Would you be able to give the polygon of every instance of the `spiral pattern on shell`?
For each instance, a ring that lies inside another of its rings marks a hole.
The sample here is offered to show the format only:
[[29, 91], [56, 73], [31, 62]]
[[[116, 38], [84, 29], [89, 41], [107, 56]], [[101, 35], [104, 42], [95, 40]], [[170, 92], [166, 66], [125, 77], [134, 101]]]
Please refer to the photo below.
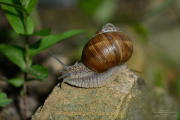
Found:
[[133, 46], [131, 41], [129, 37], [125, 34], [119, 31], [119, 29], [112, 24], [110, 23], [109, 23], [102, 27], [102, 29], [95, 33], [95, 34], [93, 37], [85, 46], [82, 53], [82, 59], [81, 59], [84, 65], [90, 69], [95, 72], [101, 73], [106, 71], [110, 68], [124, 63], [129, 60], [132, 54], [133, 50]]

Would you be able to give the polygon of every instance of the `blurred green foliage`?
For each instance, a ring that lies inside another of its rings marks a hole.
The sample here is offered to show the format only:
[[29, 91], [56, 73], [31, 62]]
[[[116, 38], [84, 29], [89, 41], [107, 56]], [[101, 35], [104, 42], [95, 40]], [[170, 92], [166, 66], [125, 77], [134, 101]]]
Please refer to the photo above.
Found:
[[113, 18], [113, 16], [117, 8], [116, 4], [116, 0], [79, 0], [78, 5], [79, 3], [79, 6], [82, 10], [83, 11], [88, 15], [92, 16], [92, 18], [96, 24], [103, 25]]
[[16, 87], [21, 87], [23, 84], [23, 79], [21, 78], [11, 78], [13, 79], [9, 79], [7, 82]]
[[[21, 47], [5, 44], [1, 44], [0, 47], [1, 52], [10, 60], [19, 67], [21, 68], [21, 70], [25, 72], [33, 75], [40, 79], [45, 79], [49, 76], [48, 75], [47, 69], [40, 65], [30, 66], [32, 65], [32, 61], [31, 57], [48, 48], [60, 41], [78, 34], [84, 32], [83, 30], [75, 30], [62, 33], [58, 35], [50, 35], [51, 31], [51, 29], [49, 28], [43, 29], [34, 33], [32, 33], [34, 29], [34, 25], [32, 20], [28, 14], [32, 11], [37, 1], [29, 1], [27, 0], [21, 1], [23, 6], [22, 7], [20, 3], [16, 4], [15, 5], [16, 2], [12, 0], [1, 0], [0, 2], [5, 13], [12, 27], [15, 31], [16, 33], [26, 37], [27, 38], [31, 36], [48, 36], [41, 39], [33, 45], [25, 49]], [[19, 79], [12, 79], [11, 78], [10, 83], [16, 87], [20, 87], [18, 86], [23, 84], [19, 84]], [[25, 57], [25, 56], [28, 57], [28, 62]], [[28, 64], [28, 68], [27, 69], [26, 64]], [[17, 84], [14, 82], [17, 80]], [[20, 10], [21, 12], [17, 11]], [[26, 47], [27, 45], [29, 46], [27, 43]]]
[[31, 45], [29, 49], [29, 53], [30, 57], [31, 57], [40, 52], [50, 47], [58, 42], [68, 38], [71, 37], [72, 37], [83, 32], [86, 32], [83, 30], [69, 30], [71, 31], [67, 31], [60, 34], [56, 34], [45, 37], [44, 37], [32, 45]]
[[178, 0], [166, 0], [164, 1], [158, 6], [157, 7], [150, 10], [145, 13], [143, 17], [146, 18], [146, 17], [150, 17], [159, 13], [165, 10], [169, 7], [177, 3]]
[[139, 41], [139, 42], [144, 44], [148, 42], [149, 34], [150, 31], [149, 30], [147, 27], [148, 26], [146, 26], [141, 23], [136, 23], [132, 24], [132, 26], [135, 32], [140, 36]]
[[[19, 33], [24, 34], [25, 32], [25, 23], [23, 15], [24, 11], [25, 11], [27, 10], [23, 9], [23, 12], [19, 11], [19, 7], [18, 8], [15, 6], [20, 6], [21, 7], [23, 8], [20, 3], [17, 2], [13, 0], [0, 0], [0, 1], [2, 8], [6, 14], [6, 16], [8, 20], [13, 28], [15, 32], [19, 34]], [[26, 16], [27, 14], [27, 18], [28, 34], [32, 34], [34, 30], [34, 24], [31, 18], [27, 13]], [[8, 5], [6, 4], [2, 4], [4, 3], [8, 3]], [[12, 6], [13, 4], [14, 6]]]
[[[19, 87], [23, 86], [23, 90], [20, 92], [23, 93], [23, 97], [26, 97], [26, 82], [34, 80], [43, 80], [48, 78], [48, 70], [41, 65], [32, 65], [33, 63], [32, 57], [36, 54], [37, 54], [44, 50], [49, 48], [58, 42], [64, 40], [64, 39], [72, 37], [85, 31], [83, 30], [72, 30], [58, 34], [54, 35], [51, 35], [51, 29], [49, 28], [42, 29], [36, 32], [34, 32], [34, 23], [29, 14], [34, 8], [36, 4], [37, 0], [21, 0], [20, 2], [11, 0], [0, 0], [0, 3], [2, 7], [9, 22], [16, 33], [24, 37], [25, 42], [27, 43], [23, 47], [7, 44], [1, 44], [0, 46], [0, 50], [3, 54], [5, 56], [12, 62], [19, 67], [24, 74], [24, 78], [13, 78], [6, 80], [5, 81], [2, 77], [0, 79], [9, 83], [15, 87]], [[4, 93], [0, 93], [0, 106], [4, 106], [12, 101], [12, 100], [5, 98], [8, 96]], [[31, 37], [32, 36], [48, 36], [41, 38], [41, 39], [30, 46], [29, 43], [29, 37]], [[31, 79], [27, 78], [27, 74], [31, 74], [37, 78]], [[14, 37], [10, 37], [11, 40]]]
[[0, 94], [0, 106], [3, 107], [10, 103], [12, 100], [11, 99], [7, 99], [7, 95], [3, 92], [1, 93]]
[[83, 11], [88, 14], [91, 15], [97, 10], [95, 9], [98, 9], [101, 4], [104, 0], [79, 0], [78, 3], [79, 6], [82, 10]]

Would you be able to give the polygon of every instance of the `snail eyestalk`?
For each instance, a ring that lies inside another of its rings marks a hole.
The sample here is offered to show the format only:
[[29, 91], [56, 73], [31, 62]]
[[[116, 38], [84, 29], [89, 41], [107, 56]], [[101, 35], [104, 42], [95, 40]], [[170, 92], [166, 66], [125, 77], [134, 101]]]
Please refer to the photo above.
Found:
[[65, 70], [66, 70], [70, 67], [66, 65], [61, 61], [52, 53], [50, 51], [50, 55], [51, 53], [55, 59], [62, 65]]
[[64, 74], [60, 77], [57, 78], [59, 79], [70, 76], [72, 74], [68, 72], [69, 73]]
[[[71, 76], [71, 73], [67, 72], [69, 73], [64, 74], [60, 77], [57, 78], [60, 79], [62, 78]], [[66, 80], [64, 79], [62, 83], [60, 84], [62, 84], [68, 80], [67, 78]]]
[[65, 71], [57, 70], [58, 72], [63, 73]]

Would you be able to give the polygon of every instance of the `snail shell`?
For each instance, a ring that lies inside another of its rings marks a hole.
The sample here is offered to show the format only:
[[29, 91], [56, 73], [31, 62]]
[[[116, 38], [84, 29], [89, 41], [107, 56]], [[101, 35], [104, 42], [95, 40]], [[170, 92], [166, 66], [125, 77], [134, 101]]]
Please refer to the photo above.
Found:
[[107, 71], [108, 69], [117, 65], [119, 65], [128, 61], [132, 54], [133, 50], [132, 42], [131, 41], [129, 37], [123, 33], [119, 31], [119, 29], [113, 25], [109, 23], [102, 27], [102, 29], [95, 33], [95, 34], [93, 37], [85, 46], [82, 53], [82, 61], [86, 67], [87, 66], [90, 69], [96, 72], [101, 73]]
[[63, 83], [65, 82], [75, 86], [87, 88], [100, 87], [104, 86], [108, 84], [116, 78], [120, 72], [126, 69], [126, 65], [124, 63], [128, 60], [129, 60], [132, 54], [133, 50], [133, 46], [131, 41], [129, 37], [123, 33], [119, 31], [119, 29], [112, 24], [108, 23], [102, 27], [102, 29], [95, 33], [93, 37], [85, 46], [82, 53], [82, 62], [76, 63], [75, 65], [71, 66], [67, 66], [62, 63], [55, 55], [51, 53], [59, 62], [63, 67], [64, 67], [65, 71], [59, 71], [63, 73], [62, 74], [62, 75], [59, 79], [63, 78]]

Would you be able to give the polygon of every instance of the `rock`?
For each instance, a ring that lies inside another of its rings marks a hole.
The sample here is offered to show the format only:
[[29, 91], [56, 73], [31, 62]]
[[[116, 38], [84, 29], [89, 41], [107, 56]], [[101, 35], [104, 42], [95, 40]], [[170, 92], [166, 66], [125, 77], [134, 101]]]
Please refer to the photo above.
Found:
[[100, 88], [96, 88], [88, 89], [80, 88], [68, 85], [69, 84], [63, 84], [60, 88], [58, 84], [46, 100], [43, 106], [39, 107], [38, 109], [32, 117], [32, 120], [45, 120], [49, 119], [58, 120], [69, 119], [67, 120], [73, 119], [77, 120], [81, 119], [82, 120], [92, 119], [115, 120], [113, 119], [120, 120], [150, 120], [155, 119], [159, 120], [159, 117], [154, 117], [155, 113], [153, 113], [160, 109], [164, 110], [177, 111], [177, 105], [175, 101], [170, 97], [166, 94], [159, 92], [152, 90], [146, 85], [143, 79], [135, 74], [130, 70], [126, 69], [110, 84]]

